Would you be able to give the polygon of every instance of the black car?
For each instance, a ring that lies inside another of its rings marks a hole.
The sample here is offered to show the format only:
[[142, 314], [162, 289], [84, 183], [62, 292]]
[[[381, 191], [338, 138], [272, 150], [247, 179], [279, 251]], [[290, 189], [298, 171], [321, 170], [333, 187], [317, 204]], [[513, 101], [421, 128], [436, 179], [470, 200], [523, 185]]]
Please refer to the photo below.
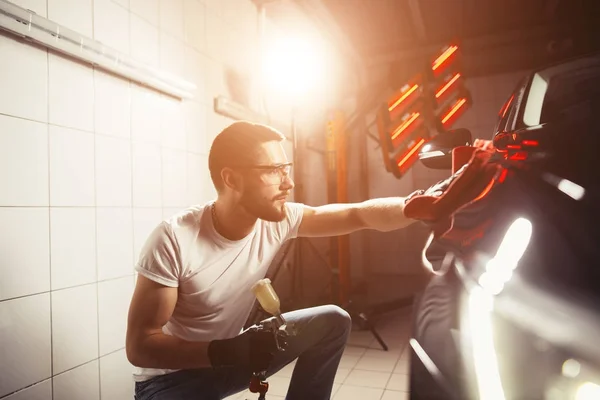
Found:
[[[498, 166], [498, 172], [483, 195], [456, 210], [451, 230], [441, 237], [431, 237], [423, 253], [423, 262], [430, 268], [432, 279], [415, 302], [411, 350], [410, 385], [411, 399], [572, 399], [583, 400], [600, 399], [600, 125], [600, 54], [592, 54], [534, 71], [524, 78], [510, 96], [501, 110], [493, 138], [494, 154], [490, 162]], [[433, 139], [421, 157], [423, 164], [436, 168], [449, 164], [452, 146], [464, 145], [464, 136], [449, 132]]]

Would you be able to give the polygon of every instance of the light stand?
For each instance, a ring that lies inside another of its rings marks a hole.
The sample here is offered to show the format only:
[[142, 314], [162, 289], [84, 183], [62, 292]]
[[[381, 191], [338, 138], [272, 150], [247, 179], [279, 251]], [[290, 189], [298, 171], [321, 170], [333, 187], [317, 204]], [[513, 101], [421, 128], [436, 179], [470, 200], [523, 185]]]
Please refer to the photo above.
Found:
[[[329, 261], [325, 259], [314, 245], [308, 238], [298, 237], [285, 250], [284, 255], [279, 263], [275, 267], [272, 279], [275, 282], [289, 251], [293, 249], [293, 261], [291, 271], [291, 301], [288, 300], [287, 306], [292, 309], [298, 309], [308, 306], [304, 301], [303, 280], [303, 256], [307, 247], [328, 267], [329, 271], [333, 271]], [[348, 293], [349, 297], [345, 302], [339, 297], [339, 276], [334, 272], [328, 286], [331, 291], [332, 297], [336, 298], [338, 305], [349, 313], [353, 321], [362, 329], [369, 330], [383, 349], [387, 351], [388, 347], [376, 329], [374, 323], [370, 320], [370, 316], [379, 312], [384, 312], [388, 310], [385, 304], [378, 310], [372, 308], [367, 311], [353, 302], [351, 293]], [[296, 118], [296, 109], [292, 108], [291, 131], [293, 150], [293, 179], [296, 184], [295, 189], [294, 202], [302, 202], [304, 193], [303, 181], [299, 173], [298, 154], [299, 149], [298, 142], [298, 136]], [[403, 301], [402, 306], [407, 305]]]

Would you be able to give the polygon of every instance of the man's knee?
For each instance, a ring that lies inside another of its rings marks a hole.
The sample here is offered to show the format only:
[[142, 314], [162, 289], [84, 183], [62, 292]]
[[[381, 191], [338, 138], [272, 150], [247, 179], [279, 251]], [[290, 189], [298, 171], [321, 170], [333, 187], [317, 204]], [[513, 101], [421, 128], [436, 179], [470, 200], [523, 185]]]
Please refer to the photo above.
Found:
[[352, 321], [349, 313], [340, 307], [335, 305], [326, 305], [320, 307], [321, 309], [319, 313], [329, 328], [338, 332], [343, 335], [347, 335], [350, 333], [352, 325]]

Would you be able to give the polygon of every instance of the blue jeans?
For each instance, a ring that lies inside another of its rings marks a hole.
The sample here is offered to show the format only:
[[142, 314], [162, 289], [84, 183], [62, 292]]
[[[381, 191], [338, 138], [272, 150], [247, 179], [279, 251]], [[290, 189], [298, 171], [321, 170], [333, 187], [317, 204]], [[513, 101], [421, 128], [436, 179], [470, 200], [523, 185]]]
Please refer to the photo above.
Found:
[[[351, 320], [349, 314], [337, 306], [328, 305], [294, 311], [283, 315], [287, 322], [293, 322], [297, 331], [296, 335], [288, 338], [288, 345], [285, 352], [277, 353], [268, 371], [268, 377], [273, 375], [295, 359], [297, 359], [286, 397], [287, 400], [323, 400], [330, 399], [335, 376], [351, 329]], [[251, 375], [247, 369], [232, 367], [231, 368], [182, 370], [153, 378], [143, 382], [135, 382], [135, 400], [219, 400], [248, 389]]]

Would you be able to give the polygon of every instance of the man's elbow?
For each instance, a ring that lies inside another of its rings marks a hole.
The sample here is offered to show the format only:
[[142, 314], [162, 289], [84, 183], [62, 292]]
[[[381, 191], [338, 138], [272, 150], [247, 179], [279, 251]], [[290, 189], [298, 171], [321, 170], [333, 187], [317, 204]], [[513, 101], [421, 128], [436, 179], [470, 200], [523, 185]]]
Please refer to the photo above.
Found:
[[144, 367], [144, 363], [141, 356], [143, 353], [140, 348], [139, 341], [135, 339], [128, 337], [126, 340], [126, 344], [125, 348], [126, 352], [126, 356], [130, 364], [136, 367], [142, 368]]
[[366, 216], [364, 210], [359, 207], [353, 207], [348, 210], [349, 230], [352, 232], [359, 231], [365, 229], [375, 229], [369, 222], [369, 220]]

